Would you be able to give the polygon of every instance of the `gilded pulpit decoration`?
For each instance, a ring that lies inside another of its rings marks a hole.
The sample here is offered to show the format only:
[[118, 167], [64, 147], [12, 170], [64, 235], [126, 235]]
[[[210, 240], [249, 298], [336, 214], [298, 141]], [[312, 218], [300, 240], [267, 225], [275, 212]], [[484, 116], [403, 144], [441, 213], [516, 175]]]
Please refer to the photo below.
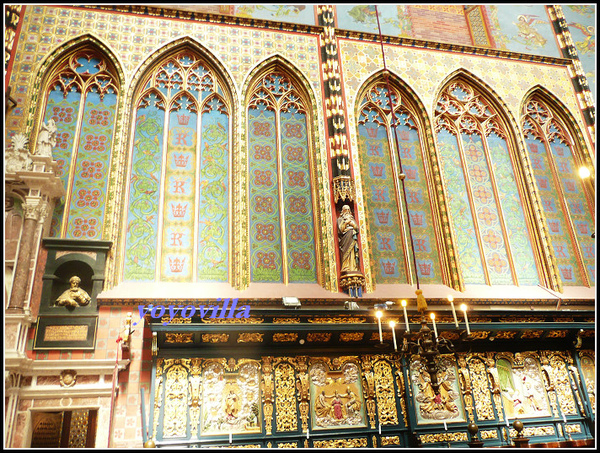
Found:
[[330, 368], [325, 361], [316, 361], [309, 367], [312, 422], [313, 430], [355, 427], [362, 427], [366, 426], [359, 367], [355, 362], [346, 361], [339, 370]]
[[474, 422], [473, 388], [472, 387], [471, 379], [468, 368], [465, 358], [465, 354], [457, 354], [458, 359], [457, 362], [459, 367], [458, 372], [459, 382], [462, 393], [466, 411], [468, 412], [469, 421]]
[[356, 438], [354, 439], [335, 439], [319, 441], [315, 441], [313, 445], [316, 448], [352, 448], [367, 447], [367, 443], [368, 443], [366, 438]]
[[311, 332], [307, 334], [306, 341], [311, 342], [328, 342], [330, 339], [332, 334], [328, 332], [326, 333], [315, 332]]
[[410, 365], [410, 378], [412, 383], [415, 403], [417, 411], [417, 418], [418, 424], [437, 423], [441, 420], [449, 420], [464, 421], [464, 417], [462, 414], [462, 404], [458, 388], [457, 375], [457, 371], [453, 362], [450, 358], [442, 356], [439, 360], [438, 369], [439, 394], [436, 395], [431, 385], [431, 380], [426, 368], [424, 360], [417, 356], [415, 356]]
[[190, 362], [189, 381], [189, 391], [188, 400], [190, 424], [190, 434], [192, 438], [196, 437], [198, 433], [198, 428], [200, 424], [202, 390], [201, 385], [202, 380], [201, 373], [201, 358], [192, 358]]
[[583, 403], [582, 399], [582, 395], [580, 395], [581, 382], [579, 373], [577, 369], [574, 365], [572, 356], [569, 354], [561, 353], [557, 353], [565, 357], [571, 377], [572, 381], [572, 393], [574, 393], [581, 413], [584, 414], [586, 413]]
[[472, 388], [473, 388], [473, 398], [475, 402], [475, 407], [478, 420], [494, 420], [495, 416], [489, 390], [489, 384], [485, 364], [483, 361], [483, 357], [475, 356], [468, 359], [468, 367], [470, 372]]
[[559, 417], [557, 397], [553, 381], [553, 371], [548, 358], [547, 351], [540, 351], [540, 359], [542, 376], [545, 386], [546, 391], [549, 399], [552, 411], [553, 417]]
[[181, 360], [185, 360], [189, 361], [189, 359], [178, 359], [174, 361], [168, 360], [165, 362], [175, 362], [170, 367], [166, 367], [164, 412], [163, 417], [163, 438], [187, 437], [187, 400], [188, 374], [186, 368], [181, 364]]
[[275, 366], [275, 392], [276, 428], [278, 432], [297, 431], [297, 416], [295, 392], [295, 377], [294, 368], [289, 362], [282, 362]]
[[595, 355], [594, 351], [579, 351], [580, 359], [580, 364], [582, 372], [584, 384], [588, 395], [592, 412], [595, 414], [595, 395], [596, 385], [595, 362]]
[[[159, 358], [156, 362], [155, 390], [153, 422], [153, 433], [158, 433], [158, 427], [160, 418], [160, 414], [163, 402], [162, 398], [163, 396], [163, 375], [164, 365], [165, 359]], [[154, 335], [153, 339], [157, 337]]]
[[263, 342], [264, 333], [240, 333], [238, 336], [237, 342], [240, 343], [252, 343]]
[[202, 334], [202, 341], [205, 343], [222, 343], [227, 342], [229, 338], [229, 334], [220, 333], [222, 334]]
[[393, 375], [391, 365], [385, 361], [381, 360], [374, 364], [374, 377], [376, 384], [376, 393], [379, 425], [397, 425], [398, 421], [395, 396]]
[[272, 361], [272, 357], [262, 357], [262, 365], [263, 379], [261, 384], [262, 390], [262, 396], [265, 425], [265, 430], [267, 435], [272, 435], [272, 421], [273, 413], [274, 393]]
[[276, 342], [293, 342], [297, 341], [298, 337], [297, 333], [291, 332], [293, 333], [274, 333], [273, 336], [273, 341]]
[[340, 333], [339, 338], [340, 341], [345, 342], [350, 342], [359, 341], [363, 340], [364, 332], [343, 332], [345, 333]]
[[486, 359], [487, 371], [489, 380], [498, 418], [500, 422], [504, 422], [504, 412], [502, 408], [501, 391], [500, 386], [500, 382], [493, 353], [489, 351], [486, 355]]
[[296, 357], [297, 381], [296, 385], [297, 387], [297, 394], [299, 402], [300, 415], [302, 423], [302, 432], [307, 432], [308, 428], [308, 418], [310, 403], [310, 389], [308, 372], [307, 357], [305, 356]]
[[[241, 359], [232, 367], [230, 363], [227, 368], [223, 364], [216, 361], [208, 361], [205, 365], [203, 372], [202, 413], [202, 435], [215, 435], [227, 433], [260, 433], [260, 393], [259, 389], [260, 375], [260, 367], [259, 362], [253, 360]], [[235, 373], [231, 368], [238, 369]]]

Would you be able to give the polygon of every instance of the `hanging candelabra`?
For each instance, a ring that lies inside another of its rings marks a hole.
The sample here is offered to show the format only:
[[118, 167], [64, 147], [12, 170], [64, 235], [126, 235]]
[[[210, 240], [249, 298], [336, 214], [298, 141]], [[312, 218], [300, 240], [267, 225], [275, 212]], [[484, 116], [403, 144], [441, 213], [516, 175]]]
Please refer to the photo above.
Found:
[[[438, 374], [440, 370], [437, 363], [441, 354], [445, 353], [452, 354], [456, 352], [453, 344], [449, 339], [438, 336], [435, 321], [435, 315], [431, 313], [433, 331], [428, 327], [427, 310], [427, 303], [420, 288], [411, 224], [409, 220], [407, 227], [412, 253], [412, 261], [417, 289], [417, 308], [421, 315], [421, 329], [413, 335], [410, 330], [406, 309], [406, 302], [402, 300], [406, 329], [402, 341], [401, 353], [408, 357], [417, 354], [425, 360], [426, 370], [430, 377], [431, 387], [437, 396], [439, 392]], [[384, 74], [391, 114], [391, 125], [396, 149], [399, 173], [400, 186], [402, 193], [407, 218], [410, 218], [408, 208], [405, 184], [406, 177], [403, 171], [401, 156], [399, 152], [398, 134], [397, 130], [398, 122], [395, 115], [389, 80], [389, 72], [387, 68], [378, 10], [375, 4], [375, 14], [377, 21], [383, 64]], [[467, 332], [466, 339], [471, 339], [466, 312], [466, 306], [463, 307]], [[380, 344], [384, 343], [381, 337], [381, 312], [377, 311], [377, 317], [380, 333]], [[451, 305], [456, 327], [459, 328], [452, 298], [449, 298]], [[391, 327], [395, 341], [395, 322]], [[394, 350], [398, 349], [394, 340]]]

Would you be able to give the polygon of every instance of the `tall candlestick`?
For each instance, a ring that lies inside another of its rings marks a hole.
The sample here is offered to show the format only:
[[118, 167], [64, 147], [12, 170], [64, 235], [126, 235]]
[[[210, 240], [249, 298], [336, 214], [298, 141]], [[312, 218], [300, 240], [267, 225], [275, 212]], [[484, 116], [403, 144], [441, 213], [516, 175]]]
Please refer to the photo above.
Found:
[[430, 317], [431, 318], [434, 332], [434, 340], [437, 339], [438, 335], [437, 328], [436, 329], [435, 314], [431, 312]]
[[232, 433], [229, 433], [229, 442], [231, 445], [232, 441]]
[[395, 333], [395, 327], [396, 323], [394, 321], [390, 321], [389, 324], [391, 328], [393, 337], [393, 340], [394, 350], [397, 351], [397, 345]]
[[443, 422], [444, 424], [444, 428], [447, 432], [447, 425], [445, 421]]
[[377, 311], [376, 314], [376, 316], [378, 320], [379, 335], [380, 343], [383, 343], [382, 334], [381, 318], [383, 314], [382, 313], [381, 311]]
[[410, 329], [407, 314], [406, 307], [407, 303], [406, 300], [402, 300], [401, 303], [403, 310], [406, 327], [406, 332], [410, 332]]
[[461, 310], [463, 310], [464, 314], [465, 321], [466, 325], [467, 335], [470, 335], [470, 330], [468, 322], [467, 312], [467, 308], [466, 304], [461, 304]]
[[457, 318], [455, 307], [453, 301], [453, 296], [449, 295], [448, 298], [449, 301], [451, 305], [454, 321], [457, 328], [459, 327], [459, 324]]
[[309, 438], [309, 430], [307, 427], [307, 434], [306, 437], [308, 441]]
[[381, 424], [379, 424], [379, 435], [381, 435]]

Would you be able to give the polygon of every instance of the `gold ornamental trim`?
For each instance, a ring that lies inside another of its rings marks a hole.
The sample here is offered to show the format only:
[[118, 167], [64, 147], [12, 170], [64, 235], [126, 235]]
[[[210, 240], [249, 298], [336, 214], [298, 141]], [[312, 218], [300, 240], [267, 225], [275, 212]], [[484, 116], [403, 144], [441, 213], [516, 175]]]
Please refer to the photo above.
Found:
[[314, 447], [319, 448], [340, 448], [363, 447], [367, 446], [367, 438], [356, 438], [354, 439], [334, 439], [319, 441], [315, 441], [313, 444]]
[[165, 343], [193, 343], [194, 341], [193, 337], [193, 333], [166, 333], [165, 336]]
[[209, 324], [259, 324], [264, 322], [264, 318], [230, 318], [232, 319], [224, 318], [202, 318], [202, 322]]
[[220, 343], [227, 342], [229, 338], [229, 336], [230, 335], [221, 333], [222, 334], [203, 334], [202, 337], [202, 341], [205, 343]]
[[482, 430], [484, 431], [480, 431], [480, 433], [481, 439], [485, 440], [490, 439], [498, 439], [498, 434], [497, 430]]
[[457, 441], [469, 441], [468, 436], [466, 432], [444, 433], [428, 434], [423, 434], [419, 436], [421, 443], [425, 444], [426, 443], [444, 442]]
[[274, 318], [272, 322], [275, 324], [292, 324], [299, 323], [301, 322], [299, 318]]
[[293, 333], [275, 333], [273, 336], [273, 341], [276, 342], [290, 342], [297, 341], [298, 337], [297, 333], [291, 332]]
[[340, 333], [339, 340], [343, 342], [360, 341], [362, 340], [364, 336], [364, 332], [343, 332], [345, 333]]
[[332, 333], [318, 333], [312, 332], [307, 334], [306, 341], [311, 342], [328, 342], [331, 338]]
[[399, 436], [387, 436], [381, 438], [381, 446], [394, 445], [399, 445], [400, 441]]
[[264, 334], [262, 333], [252, 332], [254, 333], [240, 333], [238, 336], [237, 342], [240, 343], [252, 343], [263, 342], [263, 340]]
[[362, 323], [366, 322], [366, 318], [351, 317], [345, 318], [333, 318], [317, 317], [312, 319], [308, 319], [309, 323], [333, 324], [337, 324], [348, 323], [346, 324]]

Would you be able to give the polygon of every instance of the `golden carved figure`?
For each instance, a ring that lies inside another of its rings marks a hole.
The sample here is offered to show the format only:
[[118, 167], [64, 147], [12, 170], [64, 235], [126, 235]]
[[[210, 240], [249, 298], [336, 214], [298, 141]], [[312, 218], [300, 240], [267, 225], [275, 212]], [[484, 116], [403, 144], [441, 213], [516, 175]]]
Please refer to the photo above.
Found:
[[76, 307], [88, 305], [91, 301], [91, 298], [87, 292], [79, 287], [81, 280], [78, 276], [74, 276], [69, 279], [71, 287], [60, 295], [56, 301], [57, 305], [73, 307]]
[[357, 236], [358, 232], [358, 226], [348, 205], [344, 205], [342, 208], [341, 213], [337, 221], [342, 262], [341, 269], [342, 273], [346, 272], [359, 271], [359, 257]]

